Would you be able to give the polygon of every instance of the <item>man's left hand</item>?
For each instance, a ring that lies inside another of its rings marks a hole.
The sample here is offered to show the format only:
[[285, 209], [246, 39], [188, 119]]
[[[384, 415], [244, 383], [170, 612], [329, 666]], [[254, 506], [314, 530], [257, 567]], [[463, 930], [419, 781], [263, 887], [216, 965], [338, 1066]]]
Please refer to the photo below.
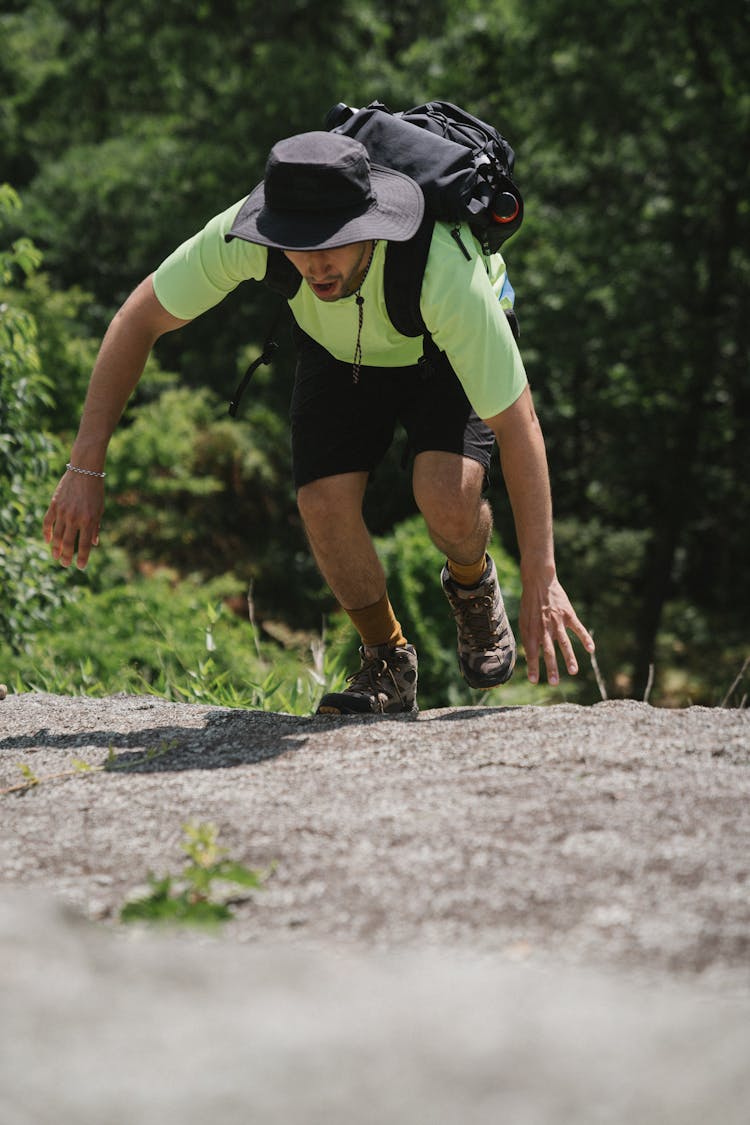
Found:
[[563, 588], [555, 575], [551, 580], [533, 580], [524, 584], [520, 612], [520, 632], [526, 654], [528, 678], [531, 683], [538, 683], [540, 678], [540, 654], [543, 659], [549, 683], [556, 686], [559, 682], [559, 676], [556, 646], [559, 650], [569, 674], [574, 676], [578, 671], [578, 664], [568, 630], [580, 639], [588, 653], [594, 653], [595, 647], [593, 639], [577, 616]]

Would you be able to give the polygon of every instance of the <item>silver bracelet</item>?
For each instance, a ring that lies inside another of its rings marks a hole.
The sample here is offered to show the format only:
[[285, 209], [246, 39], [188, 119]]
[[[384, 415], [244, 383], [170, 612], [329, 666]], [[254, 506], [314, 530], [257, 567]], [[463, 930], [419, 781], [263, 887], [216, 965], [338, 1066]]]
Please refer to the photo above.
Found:
[[106, 478], [106, 473], [80, 468], [68, 463], [66, 465], [66, 469], [75, 473], [101, 479]]

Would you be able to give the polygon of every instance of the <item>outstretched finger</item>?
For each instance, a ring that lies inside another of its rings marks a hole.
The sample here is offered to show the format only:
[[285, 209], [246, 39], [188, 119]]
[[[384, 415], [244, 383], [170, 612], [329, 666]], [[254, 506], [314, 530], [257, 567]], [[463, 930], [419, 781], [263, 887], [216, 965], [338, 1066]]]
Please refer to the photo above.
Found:
[[93, 532], [82, 529], [79, 534], [78, 541], [78, 552], [76, 562], [77, 569], [84, 570], [88, 563], [90, 554], [92, 547], [98, 546], [98, 528]]
[[561, 623], [558, 627], [557, 634], [557, 642], [568, 672], [571, 675], [576, 675], [579, 669], [573, 646], [565, 626]]
[[75, 552], [77, 530], [74, 524], [68, 523], [61, 524], [59, 520], [55, 525], [52, 543], [52, 556], [64, 567], [70, 566]]
[[548, 682], [552, 685], [557, 685], [559, 682], [559, 676], [554, 639], [549, 631], [545, 631], [543, 642], [543, 652]]
[[52, 540], [54, 531], [54, 527], [57, 514], [57, 508], [54, 499], [50, 504], [44, 517], [42, 525], [42, 531], [46, 543], [50, 544]]
[[526, 639], [524, 644], [527, 667], [527, 677], [530, 683], [535, 684], [539, 683], [539, 644], [537, 638]]
[[570, 629], [576, 634], [583, 644], [588, 653], [593, 653], [595, 650], [595, 643], [591, 635], [576, 615], [572, 613], [569, 618], [567, 626]]

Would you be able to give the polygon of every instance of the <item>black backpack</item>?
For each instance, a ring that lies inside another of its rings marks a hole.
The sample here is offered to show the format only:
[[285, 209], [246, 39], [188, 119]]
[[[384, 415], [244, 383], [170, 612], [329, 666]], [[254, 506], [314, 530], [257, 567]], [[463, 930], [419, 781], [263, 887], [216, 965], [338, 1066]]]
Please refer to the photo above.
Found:
[[[387, 166], [407, 174], [419, 184], [425, 198], [425, 216], [416, 234], [406, 242], [388, 242], [384, 275], [385, 300], [390, 320], [400, 335], [430, 337], [419, 310], [422, 281], [436, 220], [453, 224], [451, 233], [464, 256], [470, 256], [461, 238], [461, 224], [466, 222], [487, 255], [495, 251], [522, 225], [524, 200], [513, 180], [514, 150], [495, 128], [449, 102], [433, 102], [394, 114], [382, 102], [375, 102], [359, 111], [339, 102], [326, 116], [325, 128], [355, 138], [364, 144], [373, 163]], [[292, 299], [301, 285], [301, 276], [280, 250], [269, 248], [265, 284], [287, 301]], [[228, 412], [235, 417], [240, 398], [258, 366], [269, 362], [278, 345], [273, 341], [283, 304], [266, 338], [263, 353], [250, 366], [234, 395]], [[517, 318], [511, 309], [506, 312], [515, 338], [519, 335]]]
[[419, 184], [425, 198], [425, 210], [432, 219], [453, 223], [456, 240], [460, 244], [460, 223], [467, 223], [487, 254], [497, 251], [504, 241], [518, 230], [523, 220], [523, 199], [513, 180], [515, 155], [512, 148], [495, 128], [452, 103], [435, 101], [394, 114], [383, 103], [375, 101], [363, 109], [357, 110], [340, 103], [328, 112], [325, 122], [326, 129], [355, 138], [364, 144], [372, 161], [404, 173]]

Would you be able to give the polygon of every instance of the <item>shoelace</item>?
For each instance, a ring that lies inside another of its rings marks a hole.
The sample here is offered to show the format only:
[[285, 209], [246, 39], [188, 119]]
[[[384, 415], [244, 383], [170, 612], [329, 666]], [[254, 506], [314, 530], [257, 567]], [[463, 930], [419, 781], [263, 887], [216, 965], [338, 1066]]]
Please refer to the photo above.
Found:
[[488, 649], [502, 642], [507, 635], [507, 624], [504, 613], [499, 619], [493, 617], [494, 599], [489, 595], [483, 595], [470, 599], [462, 599], [452, 611], [463, 635], [472, 647], [478, 649]]
[[388, 672], [393, 680], [393, 676], [387, 662], [381, 658], [374, 657], [365, 661], [359, 670], [347, 676], [347, 682], [354, 687], [369, 687], [374, 689], [376, 686], [376, 680], [381, 677], [384, 673]]
[[347, 677], [347, 682], [354, 690], [366, 693], [371, 692], [376, 695], [380, 693], [388, 695], [387, 684], [382, 683], [384, 677], [389, 679], [396, 697], [403, 703], [403, 696], [392, 670], [385, 659], [373, 657], [364, 661], [361, 668]]

